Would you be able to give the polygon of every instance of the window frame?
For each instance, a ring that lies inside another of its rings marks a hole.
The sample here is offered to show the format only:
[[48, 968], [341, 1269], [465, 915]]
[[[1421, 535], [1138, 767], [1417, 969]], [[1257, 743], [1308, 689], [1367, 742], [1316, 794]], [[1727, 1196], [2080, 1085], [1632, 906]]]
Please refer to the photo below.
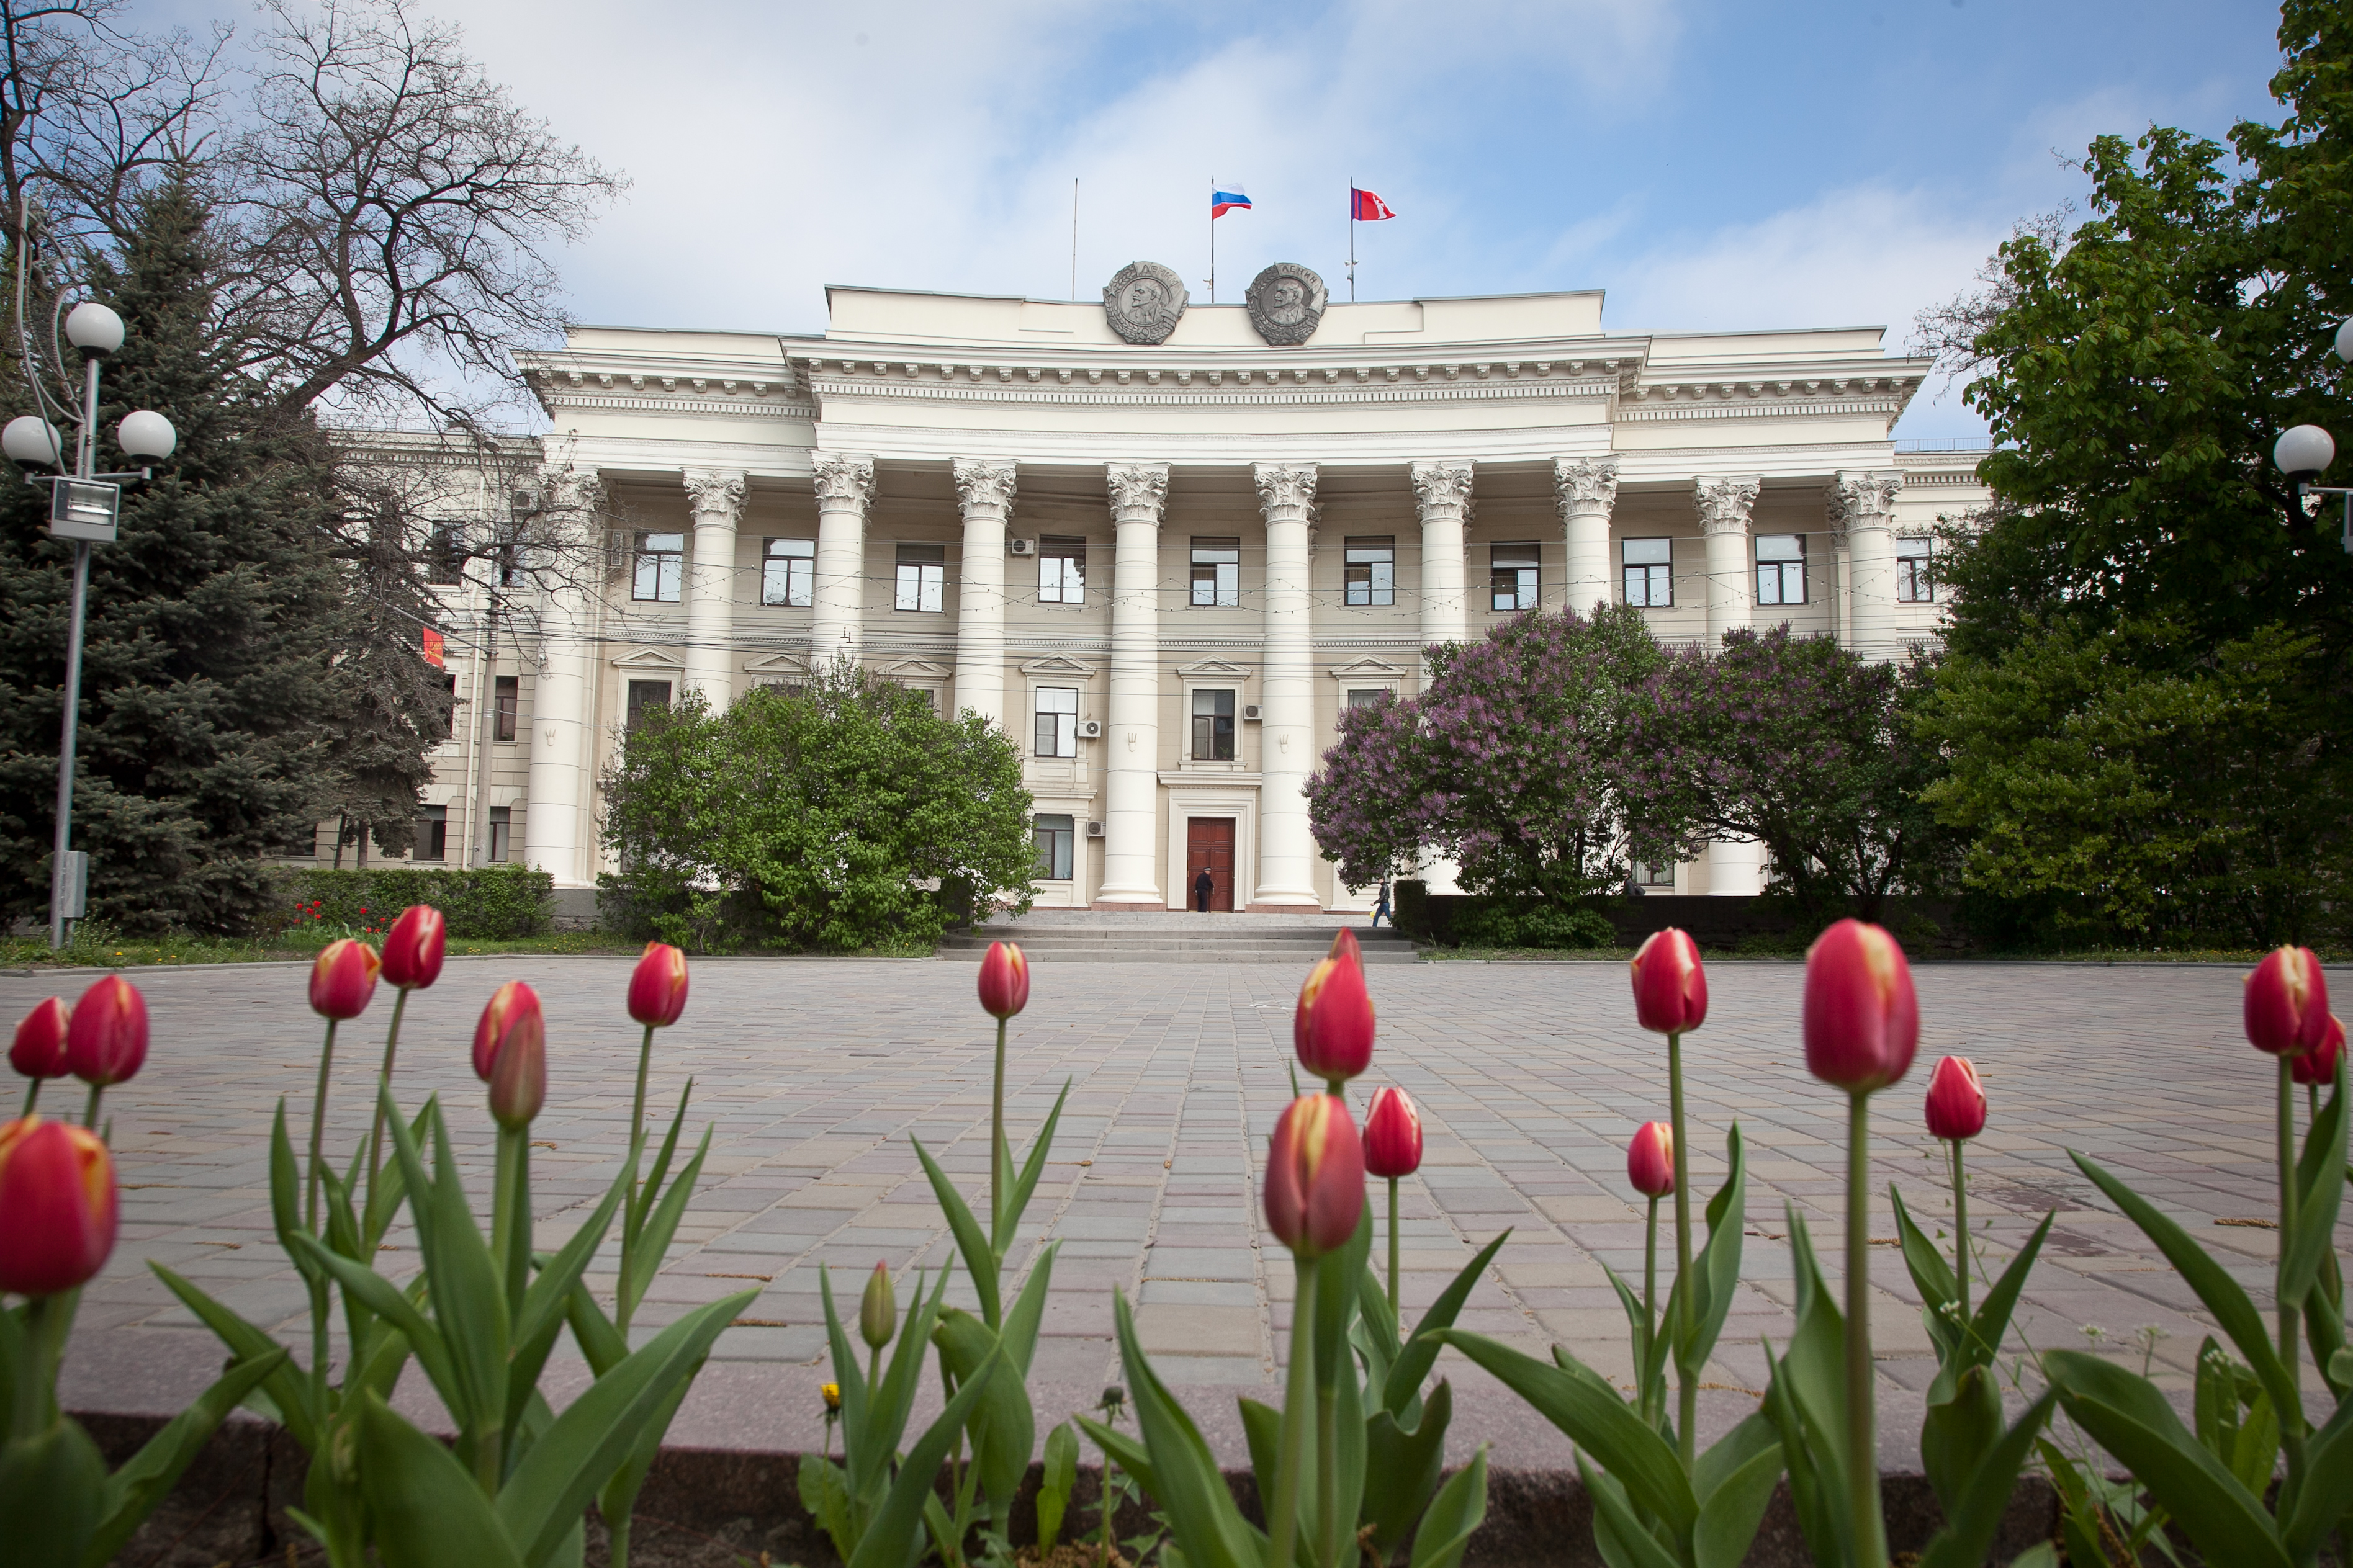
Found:
[[[676, 682], [667, 679], [660, 680], [629, 678], [625, 682], [624, 694], [625, 732], [634, 732], [643, 721], [644, 710], [651, 706], [670, 707], [676, 700]], [[658, 702], [649, 695], [651, 688], [662, 688], [662, 694]]]
[[503, 864], [511, 858], [512, 845], [512, 808], [509, 806], [491, 806], [488, 812], [487, 862], [493, 864]]
[[915, 542], [902, 542], [896, 544], [894, 561], [894, 612], [923, 614], [944, 614], [945, 545]]
[[427, 805], [418, 806], [417, 819], [417, 836], [416, 844], [412, 848], [410, 858], [414, 861], [430, 863], [447, 862], [448, 844], [448, 807], [445, 805]]
[[[1805, 534], [1761, 534], [1755, 536], [1752, 545], [1752, 565], [1757, 605], [1774, 606], [1803, 605], [1810, 603], [1810, 574]], [[1777, 542], [1787, 540], [1795, 545], [1795, 555], [1767, 556], [1764, 552], [1768, 542]], [[1789, 570], [1796, 569], [1798, 596], [1788, 597]], [[1774, 577], [1775, 597], [1766, 597], [1767, 576], [1769, 570]]]
[[[1085, 601], [1086, 540], [1080, 536], [1040, 536], [1038, 541], [1038, 603], [1082, 605]], [[1050, 573], [1056, 580], [1049, 584]]]
[[428, 586], [448, 587], [463, 586], [465, 580], [465, 565], [470, 556], [464, 524], [456, 522], [443, 522], [430, 525], [426, 553], [426, 580]]
[[[1905, 604], [1936, 604], [1935, 535], [1912, 535], [1895, 537], [1895, 602]], [[1918, 546], [1916, 551], [1907, 552], [1906, 546]]]
[[[1189, 539], [1188, 607], [1237, 608], [1240, 606], [1240, 542], [1239, 536], [1199, 536]], [[1208, 598], [1202, 597], [1205, 583], [1210, 591]], [[1209, 567], [1209, 576], [1203, 578], [1202, 570]], [[1231, 560], [1218, 559], [1229, 553]]]
[[[1187, 759], [1195, 762], [1233, 763], [1239, 760], [1240, 689], [1229, 686], [1199, 685], [1189, 688], [1187, 712], [1188, 722]], [[1203, 699], [1210, 699], [1210, 712], [1201, 711]], [[1217, 712], [1218, 698], [1222, 698], [1226, 712]], [[1225, 748], [1222, 755], [1217, 750], [1221, 740]]]
[[[1542, 590], [1542, 541], [1508, 541], [1491, 543], [1489, 578], [1490, 614], [1515, 614], [1540, 607]], [[1506, 570], [1513, 574], [1512, 602], [1509, 605], [1497, 602], [1502, 596], [1501, 586]], [[1525, 552], [1525, 556], [1504, 554], [1508, 552]]]
[[1039, 852], [1039, 860], [1033, 862], [1031, 880], [1075, 881], [1077, 826], [1074, 814], [1039, 813], [1032, 816], [1032, 840]]
[[[765, 606], [812, 608], [816, 541], [779, 536], [764, 538], [762, 554], [761, 602]], [[781, 595], [777, 587], [777, 577], [783, 578]], [[798, 549], [780, 550], [778, 546], [793, 546]]]
[[[1352, 607], [1394, 606], [1396, 600], [1396, 536], [1351, 536], [1343, 541], [1344, 604]], [[1359, 568], [1364, 572], [1361, 584], [1358, 577]]]
[[493, 736], [496, 742], [512, 743], [517, 740], [520, 701], [520, 676], [492, 676], [494, 713]]
[[[1674, 606], [1673, 536], [1643, 536], [1620, 539], [1620, 592], [1622, 603], [1642, 608], [1670, 608]], [[1664, 560], [1657, 561], [1636, 559], [1631, 553], [1632, 546], [1655, 544], [1662, 547]], [[1632, 574], [1639, 569], [1643, 573], [1643, 597], [1637, 598], [1632, 584]], [[1656, 589], [1663, 583], [1665, 598], [1657, 597]]]
[[[632, 602], [670, 604], [681, 603], [685, 542], [685, 532], [642, 531], [636, 533], [633, 552], [631, 596]], [[675, 549], [656, 547], [651, 542], [658, 540], [677, 540]], [[653, 568], [652, 593], [647, 593], [649, 565]]]
[[[1070, 759], [1077, 756], [1077, 728], [1081, 697], [1079, 687], [1038, 685], [1032, 688], [1033, 756], [1053, 759]], [[1059, 706], [1049, 708], [1044, 700], [1050, 693], [1058, 697], [1066, 694], [1070, 701], [1067, 710]]]

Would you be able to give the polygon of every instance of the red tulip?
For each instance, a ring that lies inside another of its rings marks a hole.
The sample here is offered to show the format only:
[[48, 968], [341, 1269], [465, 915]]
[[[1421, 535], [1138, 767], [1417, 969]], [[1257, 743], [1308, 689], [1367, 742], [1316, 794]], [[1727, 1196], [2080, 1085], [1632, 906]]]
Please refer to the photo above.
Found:
[[413, 905], [404, 910], [386, 935], [382, 960], [382, 980], [402, 990], [427, 988], [438, 978], [443, 963], [446, 942], [446, 923], [441, 911], [430, 905]]
[[1816, 1077], [1854, 1093], [1869, 1093], [1899, 1080], [1909, 1068], [1916, 1049], [1919, 1020], [1916, 999], [1905, 958], [1894, 939], [1881, 927], [1845, 918], [1824, 931], [1808, 952], [1803, 1007], [1803, 1027], [1808, 1068]]
[[2258, 1050], [2276, 1056], [2297, 1056], [2312, 1051], [2321, 1044], [2330, 1016], [2326, 981], [2316, 956], [2308, 948], [2283, 946], [2267, 954], [2244, 980], [2243, 1021], [2246, 1037]]
[[89, 987], [72, 1009], [68, 1027], [68, 1066], [75, 1076], [95, 1086], [103, 1087], [129, 1080], [141, 1070], [147, 1050], [149, 1031], [146, 1009], [139, 990], [118, 975], [108, 975]]
[[1648, 1198], [1656, 1199], [1672, 1194], [1675, 1187], [1672, 1131], [1669, 1123], [1652, 1121], [1639, 1128], [1628, 1148], [1627, 1173], [1630, 1184]]
[[490, 1102], [493, 1118], [510, 1130], [526, 1127], [544, 1103], [546, 1084], [543, 1013], [535, 991], [523, 982], [508, 982], [496, 991], [479, 1019], [473, 1047], [473, 1070], [490, 1085]]
[[2331, 1016], [2320, 1045], [2311, 1051], [2290, 1059], [2291, 1074], [2295, 1083], [2324, 1087], [2334, 1084], [2338, 1060], [2345, 1052], [2347, 1035], [2342, 1021]]
[[649, 942], [633, 971], [628, 992], [628, 1010], [633, 1020], [645, 1026], [666, 1027], [677, 1023], [688, 996], [688, 972], [684, 954], [679, 947], [658, 942]]
[[1362, 1074], [1369, 1064], [1376, 1033], [1374, 1010], [1366, 985], [1358, 944], [1352, 931], [1344, 927], [1335, 938], [1329, 954], [1317, 963], [1301, 990], [1294, 1014], [1294, 1044], [1300, 1065], [1327, 1082], [1343, 1081]]
[[1679, 1034], [1701, 1026], [1707, 1011], [1707, 986], [1696, 944], [1687, 933], [1669, 926], [1648, 937], [1630, 963], [1639, 1026], [1662, 1034]]
[[995, 941], [981, 963], [978, 979], [978, 994], [983, 1010], [1001, 1021], [1022, 1012], [1029, 997], [1029, 977], [1025, 955], [1018, 944]]
[[0, 1291], [43, 1297], [75, 1289], [96, 1275], [110, 1255], [116, 1237], [118, 1208], [113, 1161], [97, 1134], [68, 1123], [30, 1116], [0, 1126]]
[[70, 1010], [61, 998], [52, 996], [36, 1005], [17, 1025], [8, 1057], [11, 1067], [25, 1078], [55, 1079], [69, 1073], [68, 1041]]
[[1392, 1179], [1413, 1174], [1422, 1158], [1422, 1134], [1417, 1110], [1409, 1095], [1399, 1088], [1388, 1085], [1375, 1095], [1364, 1131], [1365, 1168], [1372, 1176]]
[[1365, 1165], [1363, 1149], [1344, 1101], [1332, 1094], [1314, 1093], [1295, 1098], [1278, 1121], [1271, 1140], [1264, 1200], [1269, 1227], [1301, 1258], [1313, 1258], [1339, 1248], [1353, 1237], [1364, 1210]]
[[315, 1012], [332, 1020], [345, 1021], [360, 1016], [370, 1001], [383, 963], [374, 948], [347, 937], [327, 944], [315, 960], [310, 981], [310, 1004]]
[[525, 983], [512, 980], [498, 987], [479, 1018], [472, 1047], [472, 1067], [479, 1079], [490, 1082], [499, 1045], [512, 1028], [521, 1014], [541, 1015], [542, 1006], [534, 990]]
[[1939, 1140], [1958, 1141], [1973, 1138], [1983, 1130], [1987, 1118], [1987, 1100], [1978, 1074], [1969, 1058], [1947, 1056], [1941, 1058], [1933, 1071], [1926, 1099], [1926, 1123], [1932, 1135]]

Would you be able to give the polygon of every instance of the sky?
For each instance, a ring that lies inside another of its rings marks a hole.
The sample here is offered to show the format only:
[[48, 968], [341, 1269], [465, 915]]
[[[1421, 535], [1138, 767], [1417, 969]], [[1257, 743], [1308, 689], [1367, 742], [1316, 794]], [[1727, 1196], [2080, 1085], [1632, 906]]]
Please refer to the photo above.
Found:
[[[2017, 222], [2083, 199], [2077, 158], [2094, 135], [2176, 123], [2221, 140], [2237, 119], [2270, 115], [2277, 10], [2244, 0], [1606, 0], [1111, 5], [1075, 0], [870, 0], [857, 6], [728, 0], [422, 0], [422, 8], [462, 24], [472, 53], [553, 129], [632, 182], [591, 237], [560, 258], [576, 320], [604, 324], [821, 331], [828, 283], [1071, 298], [1075, 179], [1077, 297], [1098, 298], [1103, 279], [1133, 258], [1166, 262], [1207, 298], [1209, 181], [1243, 186], [1256, 205], [1216, 222], [1218, 300], [1229, 303], [1268, 261], [1303, 261], [1345, 299], [1350, 181], [1381, 195], [1398, 217], [1357, 227], [1357, 294], [1367, 300], [1601, 288], [1612, 331], [1883, 325], [1900, 350], [1917, 310], [1959, 294]], [[1966, 438], [1984, 429], [1954, 388], [1932, 382], [1898, 425], [1898, 439]], [[232, 0], [148, 0], [133, 9], [161, 22], [237, 16]]]

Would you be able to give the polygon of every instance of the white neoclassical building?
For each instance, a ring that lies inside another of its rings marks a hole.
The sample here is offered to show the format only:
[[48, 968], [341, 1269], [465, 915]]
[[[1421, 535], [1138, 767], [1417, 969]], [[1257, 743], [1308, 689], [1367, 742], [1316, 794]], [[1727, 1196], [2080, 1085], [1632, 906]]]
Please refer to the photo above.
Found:
[[[1930, 530], [1983, 502], [1972, 452], [1899, 452], [1890, 431], [1931, 364], [1887, 353], [1881, 328], [1667, 334], [1605, 331], [1599, 291], [1331, 305], [1305, 268], [1268, 268], [1247, 306], [1185, 306], [1174, 274], [1139, 263], [1095, 303], [833, 288], [823, 336], [582, 327], [525, 365], [552, 424], [522, 503], [554, 528], [602, 542], [601, 570], [575, 587], [512, 594], [491, 664], [451, 646], [456, 689], [500, 693], [498, 725], [460, 723], [435, 790], [448, 861], [522, 858], [580, 887], [600, 869], [596, 781], [634, 712], [692, 689], [723, 705], [759, 683], [798, 684], [816, 663], [844, 657], [1002, 724], [1020, 746], [1036, 803], [1041, 905], [1179, 909], [1206, 867], [1219, 907], [1261, 911], [1365, 907], [1315, 851], [1302, 791], [1347, 704], [1419, 689], [1425, 645], [1474, 637], [1521, 609], [1613, 600], [1642, 605], [1663, 640], [1715, 642], [1729, 629], [1788, 622], [1884, 658], [1938, 630]], [[1644, 873], [1680, 892], [1754, 893], [1761, 874], [1754, 845], [1716, 845], [1698, 862]]]

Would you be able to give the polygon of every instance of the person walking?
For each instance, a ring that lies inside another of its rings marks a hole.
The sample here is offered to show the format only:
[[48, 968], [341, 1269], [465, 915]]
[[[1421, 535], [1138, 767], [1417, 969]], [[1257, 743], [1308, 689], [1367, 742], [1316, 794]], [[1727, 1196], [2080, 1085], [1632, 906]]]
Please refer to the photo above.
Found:
[[1389, 878], [1384, 877], [1378, 887], [1376, 904], [1373, 911], [1371, 927], [1377, 930], [1384, 917], [1389, 918], [1393, 928], [1395, 923], [1391, 905], [1391, 886]]
[[1194, 880], [1193, 890], [1197, 912], [1209, 912], [1211, 900], [1215, 887], [1215, 881], [1211, 871], [1206, 867], [1198, 872]]

